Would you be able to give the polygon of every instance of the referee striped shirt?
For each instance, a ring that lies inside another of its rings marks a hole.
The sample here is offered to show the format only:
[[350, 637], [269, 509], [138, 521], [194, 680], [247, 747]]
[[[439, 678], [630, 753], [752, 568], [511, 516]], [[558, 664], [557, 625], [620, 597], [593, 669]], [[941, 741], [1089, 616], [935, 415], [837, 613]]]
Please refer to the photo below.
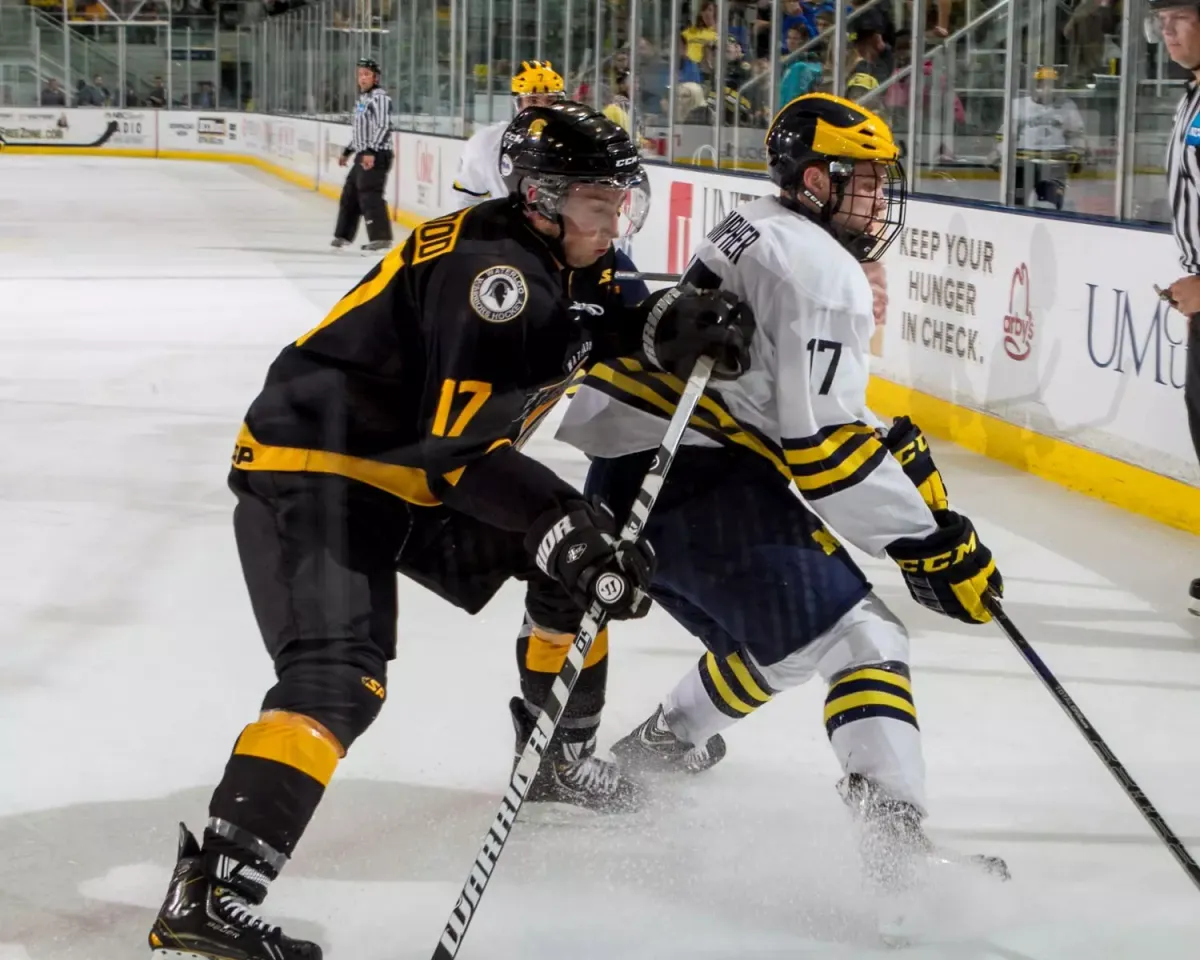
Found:
[[1200, 85], [1193, 81], [1187, 84], [1186, 92], [1177, 109], [1167, 159], [1168, 189], [1173, 215], [1173, 231], [1180, 253], [1180, 263], [1188, 274], [1200, 274], [1200, 115]]
[[353, 136], [350, 150], [356, 154], [365, 151], [388, 151], [392, 149], [391, 138], [391, 100], [385, 90], [378, 85], [359, 95], [353, 119]]

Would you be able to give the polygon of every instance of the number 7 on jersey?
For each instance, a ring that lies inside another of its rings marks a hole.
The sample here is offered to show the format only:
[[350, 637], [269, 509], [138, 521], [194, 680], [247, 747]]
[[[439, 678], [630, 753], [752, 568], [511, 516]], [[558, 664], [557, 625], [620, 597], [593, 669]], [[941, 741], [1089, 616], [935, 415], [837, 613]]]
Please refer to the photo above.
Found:
[[842, 344], [839, 342], [813, 338], [808, 341], [806, 347], [810, 355], [810, 377], [813, 373], [817, 354], [832, 351], [833, 356], [830, 360], [818, 392], [821, 396], [829, 393], [842, 351]]

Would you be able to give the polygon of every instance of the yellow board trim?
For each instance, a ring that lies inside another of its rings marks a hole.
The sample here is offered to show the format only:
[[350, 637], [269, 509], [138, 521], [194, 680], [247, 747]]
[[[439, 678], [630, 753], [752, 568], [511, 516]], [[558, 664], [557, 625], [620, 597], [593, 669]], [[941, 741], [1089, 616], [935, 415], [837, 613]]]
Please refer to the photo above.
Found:
[[234, 755], [251, 756], [273, 761], [299, 770], [326, 787], [330, 781], [339, 760], [339, 750], [323, 731], [319, 730], [298, 714], [274, 713], [245, 727], [233, 751]]
[[864, 691], [840, 697], [827, 703], [824, 714], [824, 720], [827, 724], [833, 719], [840, 714], [859, 707], [868, 706], [886, 706], [903, 712], [911, 716], [915, 719], [917, 715], [913, 704], [899, 696], [875, 691]]
[[770, 702], [772, 695], [763, 690], [746, 667], [739, 654], [735, 653], [726, 658], [726, 662], [747, 693], [762, 703]]
[[712, 653], [708, 652], [705, 657], [705, 665], [717, 691], [726, 704], [738, 712], [745, 714], [751, 714], [758, 706], [747, 704], [736, 695], [723, 677]]
[[860, 680], [874, 680], [892, 685], [904, 690], [911, 695], [912, 691], [910, 680], [902, 675], [889, 671], [871, 668], [865, 668], [853, 672], [841, 678], [832, 685], [830, 691], [836, 690], [839, 685]]
[[1060, 440], [1042, 435], [987, 414], [959, 407], [950, 402], [878, 377], [871, 377], [867, 395], [869, 406], [882, 417], [909, 415], [927, 434], [948, 439], [969, 450], [1006, 463], [1075, 491], [1181, 530], [1200, 535], [1200, 490], [1188, 484]]

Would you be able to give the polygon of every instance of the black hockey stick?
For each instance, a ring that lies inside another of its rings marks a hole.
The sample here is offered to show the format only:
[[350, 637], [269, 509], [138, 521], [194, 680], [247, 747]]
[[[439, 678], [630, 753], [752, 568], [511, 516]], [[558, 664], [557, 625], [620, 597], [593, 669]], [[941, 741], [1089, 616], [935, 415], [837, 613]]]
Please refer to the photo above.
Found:
[[[553, 735], [591, 647], [607, 620], [603, 607], [594, 601], [587, 611], [535, 726], [514, 769], [499, 810], [481, 845], [466, 881], [433, 954], [433, 960], [450, 960], [456, 956], [505, 845], [529, 787], [537, 772], [545, 749]], [[710, 377], [714, 360], [704, 357], [696, 363], [621, 533], [621, 540], [635, 541], [642, 531], [690, 420]]]
[[110, 121], [101, 136], [93, 142], [87, 143], [68, 143], [53, 141], [49, 142], [43, 141], [5, 141], [3, 145], [7, 147], [18, 147], [27, 148], [31, 147], [41, 149], [97, 148], [107, 143], [118, 130], [119, 126], [118, 121]]
[[1143, 817], [1186, 873], [1193, 884], [1200, 888], [1200, 867], [1190, 854], [1182, 842], [1168, 826], [1157, 810], [1060, 683], [1056, 677], [1005, 613], [998, 598], [991, 594], [985, 598], [985, 605], [1001, 629], [1069, 717], [1134, 804]]
[[616, 281], [630, 280], [638, 280], [656, 282], [661, 281], [665, 282], [676, 283], [681, 280], [681, 274], [663, 273], [652, 273], [636, 271], [618, 271], [613, 275]]

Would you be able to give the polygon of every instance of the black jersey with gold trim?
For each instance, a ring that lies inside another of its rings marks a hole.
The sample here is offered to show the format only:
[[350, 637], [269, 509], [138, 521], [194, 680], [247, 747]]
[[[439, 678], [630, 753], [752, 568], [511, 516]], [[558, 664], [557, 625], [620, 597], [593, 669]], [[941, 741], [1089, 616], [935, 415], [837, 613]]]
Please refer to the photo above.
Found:
[[[573, 373], [588, 360], [628, 352], [640, 341], [642, 318], [636, 308], [627, 308], [613, 283], [613, 253], [586, 270], [564, 270], [518, 207], [505, 198], [425, 222], [376, 266], [315, 327], [281, 351], [247, 414], [232, 457], [235, 469], [338, 474], [364, 482], [418, 505], [432, 506], [446, 499], [447, 490], [503, 445], [520, 446], [565, 389]], [[556, 493], [544, 467], [540, 485], [547, 501], [575, 492], [559, 480]]]

